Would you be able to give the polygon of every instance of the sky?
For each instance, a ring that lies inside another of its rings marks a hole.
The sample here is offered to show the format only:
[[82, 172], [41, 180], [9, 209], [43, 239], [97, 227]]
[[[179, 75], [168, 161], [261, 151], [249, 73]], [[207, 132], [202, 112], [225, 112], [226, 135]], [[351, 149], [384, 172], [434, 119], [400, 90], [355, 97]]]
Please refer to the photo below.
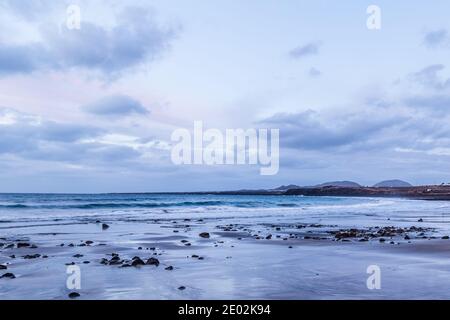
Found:
[[[367, 186], [386, 179], [402, 179], [414, 184], [450, 183], [450, 4], [444, 0], [435, 0], [432, 4], [421, 1], [348, 1], [254, 0], [130, 1], [106, 0], [0, 0], [0, 192], [65, 192], [69, 193], [195, 191], [271, 188], [284, 184], [313, 185], [326, 181], [352, 180]], [[275, 128], [280, 130], [280, 169], [276, 175], [262, 176], [258, 165], [175, 165], [171, 160], [171, 133], [178, 128], [192, 129], [195, 121], [202, 121], [206, 128], [222, 130], [240, 128]], [[367, 7], [375, 4], [380, 10], [380, 29], [367, 28]], [[68, 8], [71, 4], [80, 9], [80, 28], [67, 28]]]

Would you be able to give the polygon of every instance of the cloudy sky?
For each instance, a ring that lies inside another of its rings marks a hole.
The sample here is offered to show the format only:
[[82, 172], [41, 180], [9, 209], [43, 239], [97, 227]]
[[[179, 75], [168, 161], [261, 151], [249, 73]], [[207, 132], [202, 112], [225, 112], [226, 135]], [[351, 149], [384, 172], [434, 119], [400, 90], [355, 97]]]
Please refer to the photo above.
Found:
[[[309, 185], [329, 180], [353, 180], [368, 185], [385, 179], [398, 178], [417, 184], [450, 182], [450, 6], [446, 0], [427, 2], [395, 1], [266, 1], [254, 0], [242, 1], [216, 0], [106, 1], [0, 0], [0, 192], [107, 192], [215, 190], [270, 187], [291, 183]], [[170, 161], [171, 133], [178, 128], [192, 128], [195, 120], [202, 120], [206, 128], [280, 128], [280, 172], [273, 176], [260, 176], [258, 166], [176, 166]], [[368, 30], [366, 8], [373, 3], [381, 8], [381, 30]], [[67, 28], [67, 6], [77, 4], [81, 10], [81, 26], [80, 30]]]

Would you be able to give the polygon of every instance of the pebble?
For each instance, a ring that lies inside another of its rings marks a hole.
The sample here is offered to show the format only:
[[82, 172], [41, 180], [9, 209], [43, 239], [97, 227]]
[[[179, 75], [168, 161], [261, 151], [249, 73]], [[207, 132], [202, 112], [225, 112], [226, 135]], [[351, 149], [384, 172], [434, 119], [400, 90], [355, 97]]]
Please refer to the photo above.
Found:
[[14, 274], [12, 273], [6, 273], [1, 276], [0, 277], [1, 278], [7, 278], [12, 279], [16, 278]]
[[206, 232], [203, 232], [198, 235], [202, 238], [210, 238], [210, 234]]
[[179, 289], [177, 290], [184, 290], [187, 288], [183, 286], [181, 286], [177, 288]]
[[80, 297], [80, 294], [76, 292], [72, 292], [68, 294], [68, 297], [72, 299], [74, 299]]
[[109, 225], [108, 225], [104, 223], [102, 225], [102, 230], [105, 230], [109, 228]]

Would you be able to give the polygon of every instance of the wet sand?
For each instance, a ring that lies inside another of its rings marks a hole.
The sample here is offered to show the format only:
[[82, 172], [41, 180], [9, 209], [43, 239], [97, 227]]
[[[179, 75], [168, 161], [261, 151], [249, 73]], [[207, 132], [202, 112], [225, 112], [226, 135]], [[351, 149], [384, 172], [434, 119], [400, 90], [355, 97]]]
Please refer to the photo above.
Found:
[[[406, 221], [386, 221], [387, 225], [352, 228], [326, 223], [307, 223], [303, 221], [253, 221], [249, 219], [154, 219], [146, 221], [84, 221], [80, 223], [49, 223], [7, 224], [7, 234], [0, 241], [0, 264], [8, 268], [0, 271], [0, 275], [13, 274], [15, 278], [6, 277], [0, 278], [0, 299], [68, 299], [71, 292], [80, 293], [79, 299], [441, 299], [450, 298], [450, 241], [440, 231], [421, 222]], [[368, 290], [366, 283], [369, 276], [366, 272], [368, 265], [378, 265], [381, 270], [381, 290]], [[81, 269], [81, 289], [75, 290], [66, 288], [67, 267], [74, 264]]]

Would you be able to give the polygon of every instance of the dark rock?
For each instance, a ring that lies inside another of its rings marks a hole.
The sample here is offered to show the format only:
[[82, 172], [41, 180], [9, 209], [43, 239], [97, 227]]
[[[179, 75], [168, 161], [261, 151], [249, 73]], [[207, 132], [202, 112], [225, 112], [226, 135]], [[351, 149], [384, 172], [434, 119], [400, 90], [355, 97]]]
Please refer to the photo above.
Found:
[[72, 292], [68, 294], [68, 297], [72, 299], [74, 299], [80, 297], [80, 294], [76, 292]]
[[145, 265], [144, 261], [142, 260], [138, 257], [135, 260], [134, 258], [131, 264], [131, 265], [136, 267], [137, 266]]
[[210, 234], [206, 232], [203, 232], [198, 235], [202, 238], [210, 238]]
[[22, 248], [28, 247], [32, 246], [28, 243], [24, 243], [21, 242], [17, 243], [17, 248]]
[[410, 240], [410, 238], [407, 234], [404, 238], [406, 240]]
[[87, 245], [90, 245], [94, 243], [93, 241], [89, 240], [85, 242]]
[[78, 258], [80, 258], [84, 256], [81, 254], [76, 254], [74, 255], [73, 256], [73, 257]]
[[272, 237], [272, 235], [270, 234], [265, 238], [268, 240], [270, 240]]
[[109, 228], [109, 225], [108, 225], [104, 223], [102, 225], [102, 230], [105, 230]]
[[421, 218], [417, 221], [419, 222], [423, 222], [423, 219]]
[[442, 239], [446, 240], [450, 239], [450, 237], [448, 236], [443, 236]]
[[383, 238], [380, 238], [379, 241], [380, 242], [384, 242], [387, 241]]
[[187, 288], [183, 286], [181, 286], [177, 288], [179, 289], [177, 290], [184, 290]]
[[182, 239], [184, 240], [181, 240], [182, 243], [188, 243], [188, 240]]
[[12, 273], [7, 273], [3, 274], [1, 277], [0, 275], [0, 279], [3, 278], [7, 278], [12, 279], [16, 278], [14, 274]]
[[35, 259], [41, 257], [41, 255], [39, 254], [36, 254], [32, 255], [26, 255], [22, 257], [25, 259]]
[[83, 261], [83, 264], [89, 264], [91, 262], [89, 261]]
[[0, 270], [6, 270], [7, 268], [7, 266], [5, 265], [0, 264]]
[[154, 265], [159, 266], [160, 263], [158, 259], [152, 257], [148, 259], [146, 263], [148, 265]]
[[174, 269], [173, 266], [169, 266], [164, 269], [170, 271]]

